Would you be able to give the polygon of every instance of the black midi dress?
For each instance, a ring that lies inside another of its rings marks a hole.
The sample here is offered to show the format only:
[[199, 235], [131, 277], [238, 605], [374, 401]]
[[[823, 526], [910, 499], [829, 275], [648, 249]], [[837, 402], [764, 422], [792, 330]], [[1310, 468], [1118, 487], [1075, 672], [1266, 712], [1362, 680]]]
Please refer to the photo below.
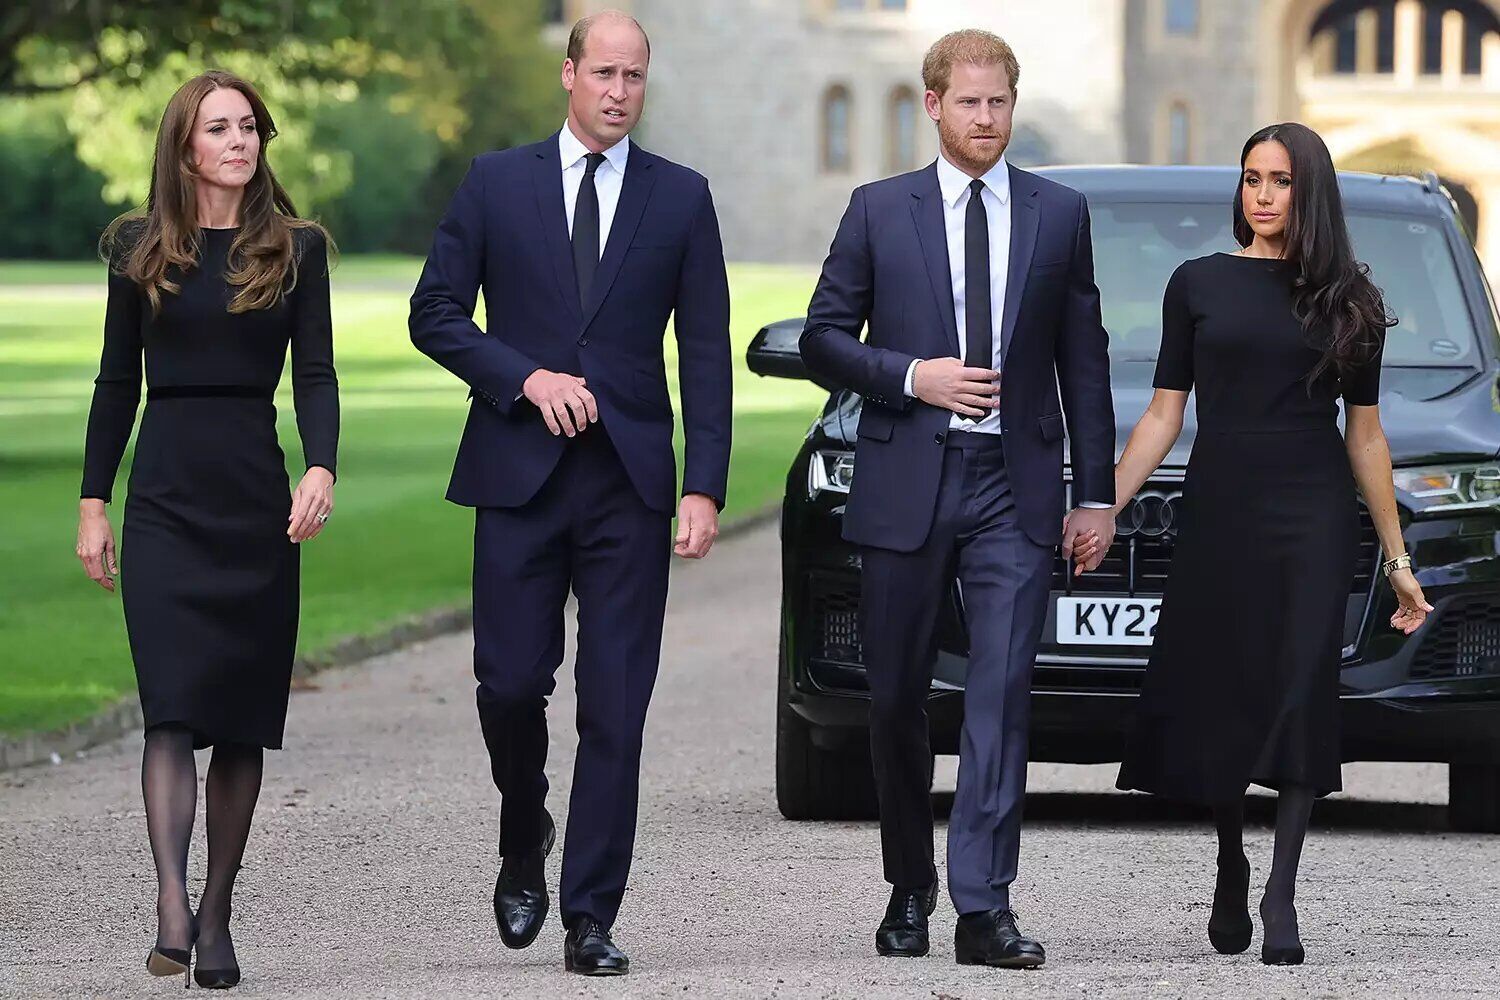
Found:
[[1344, 617], [1358, 558], [1359, 520], [1354, 478], [1337, 421], [1337, 397], [1355, 406], [1377, 403], [1380, 353], [1341, 377], [1330, 371], [1307, 383], [1322, 353], [1293, 314], [1292, 293], [1297, 264], [1220, 253], [1186, 262], [1175, 272], [1164, 294], [1162, 342], [1154, 386], [1196, 392], [1198, 429], [1184, 481], [1180, 524], [1139, 705], [1139, 718], [1116, 784], [1180, 800], [1211, 804], [1235, 800], [1249, 785], [1310, 787], [1319, 796], [1341, 788], [1338, 680]]
[[295, 281], [276, 306], [231, 315], [228, 305], [239, 290], [224, 277], [237, 229], [203, 229], [198, 267], [170, 273], [181, 291], [163, 293], [159, 314], [135, 283], [111, 269], [103, 351], [87, 428], [82, 495], [108, 501], [139, 403], [143, 358], [148, 389], [127, 490], [119, 552], [120, 590], [146, 728], [176, 723], [192, 731], [195, 747], [231, 742], [278, 749], [282, 745], [299, 613], [299, 548], [288, 539], [290, 493], [273, 400], [290, 344], [294, 403], [306, 464], [335, 471], [339, 413], [332, 344], [326, 243], [318, 230], [294, 229]]

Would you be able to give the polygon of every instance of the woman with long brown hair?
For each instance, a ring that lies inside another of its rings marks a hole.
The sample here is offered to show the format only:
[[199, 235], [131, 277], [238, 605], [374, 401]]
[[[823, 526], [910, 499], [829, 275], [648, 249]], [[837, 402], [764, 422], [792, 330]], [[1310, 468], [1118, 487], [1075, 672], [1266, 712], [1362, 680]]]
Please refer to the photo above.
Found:
[[[1250, 783], [1278, 791], [1270, 873], [1258, 907], [1263, 929], [1262, 962], [1275, 965], [1301, 964], [1305, 958], [1294, 901], [1298, 866], [1314, 800], [1340, 788], [1339, 673], [1346, 602], [1356, 570], [1359, 530], [1357, 491], [1363, 497], [1386, 557], [1382, 568], [1399, 605], [1389, 624], [1409, 635], [1431, 610], [1406, 554], [1394, 496], [1390, 453], [1379, 417], [1379, 380], [1388, 313], [1381, 293], [1352, 251], [1333, 162], [1320, 136], [1301, 124], [1285, 123], [1259, 130], [1244, 144], [1231, 212], [1238, 251], [1190, 260], [1179, 267], [1165, 289], [1161, 346], [1151, 400], [1115, 468], [1117, 512], [1161, 463], [1181, 431], [1189, 390], [1197, 393], [1198, 431], [1186, 472], [1179, 532], [1141, 697], [1139, 723], [1120, 772], [1117, 785], [1211, 806], [1218, 831], [1218, 871], [1207, 935], [1217, 952], [1245, 951], [1254, 933], [1247, 900], [1251, 870], [1242, 845], [1243, 799]], [[1095, 559], [1099, 544], [1084, 540], [1084, 559]], [[1341, 398], [1346, 421], [1342, 436], [1336, 421]]]
[[[91, 579], [112, 592], [118, 574], [145, 726], [142, 778], [148, 833], [158, 878], [156, 939], [146, 963], [153, 976], [187, 974], [196, 947], [195, 979], [206, 988], [231, 988], [241, 978], [229, 930], [232, 893], [261, 785], [263, 749], [282, 746], [298, 620], [299, 544], [317, 536], [331, 512], [339, 416], [330, 319], [327, 233], [298, 216], [264, 156], [276, 128], [255, 88], [232, 74], [211, 70], [179, 88], [162, 116], [146, 210], [116, 219], [100, 244], [110, 270], [102, 357], [87, 428], [77, 553]], [[194, 749], [214, 747], [206, 781], [207, 877], [196, 914], [188, 897], [185, 872], [198, 791]], [[290, 344], [293, 394], [307, 472], [290, 491], [272, 402]], [[148, 390], [130, 477], [118, 554], [106, 509], [139, 402], [144, 357]]]

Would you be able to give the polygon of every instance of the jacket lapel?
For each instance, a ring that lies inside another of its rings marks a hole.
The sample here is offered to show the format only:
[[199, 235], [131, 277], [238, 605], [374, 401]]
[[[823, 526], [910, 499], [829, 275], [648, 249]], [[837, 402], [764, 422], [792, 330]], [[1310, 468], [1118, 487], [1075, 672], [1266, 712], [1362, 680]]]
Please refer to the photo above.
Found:
[[619, 272], [626, 252], [641, 221], [655, 178], [654, 157], [639, 146], [632, 145], [629, 150], [621, 192], [611, 224], [608, 240], [591, 287], [588, 301], [583, 304], [583, 328], [587, 328], [597, 313]]
[[912, 212], [935, 301], [942, 325], [954, 355], [959, 356], [959, 345], [941, 191], [937, 178], [935, 163], [921, 173], [917, 190], [912, 191], [913, 201]]
[[562, 300], [567, 303], [576, 316], [580, 309], [577, 290], [577, 279], [572, 257], [571, 237], [568, 228], [563, 194], [558, 132], [550, 138], [536, 145], [533, 167], [533, 184], [541, 229], [546, 249]]
[[1011, 232], [1006, 296], [1002, 316], [1002, 367], [1010, 346], [1034, 253], [1039, 222], [1039, 191], [1029, 175], [1011, 166], [1009, 170], [1011, 190]]

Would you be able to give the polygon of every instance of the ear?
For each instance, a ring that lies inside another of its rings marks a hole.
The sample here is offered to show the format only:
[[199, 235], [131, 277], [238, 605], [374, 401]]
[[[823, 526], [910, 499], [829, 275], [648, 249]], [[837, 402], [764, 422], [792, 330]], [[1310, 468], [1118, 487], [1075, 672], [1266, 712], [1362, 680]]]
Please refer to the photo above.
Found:
[[561, 81], [564, 89], [570, 93], [573, 88], [573, 84], [576, 74], [576, 67], [573, 61], [569, 58], [565, 58], [561, 72]]
[[941, 97], [935, 91], [927, 90], [924, 96], [924, 106], [929, 118], [935, 122], [939, 121], [941, 116]]

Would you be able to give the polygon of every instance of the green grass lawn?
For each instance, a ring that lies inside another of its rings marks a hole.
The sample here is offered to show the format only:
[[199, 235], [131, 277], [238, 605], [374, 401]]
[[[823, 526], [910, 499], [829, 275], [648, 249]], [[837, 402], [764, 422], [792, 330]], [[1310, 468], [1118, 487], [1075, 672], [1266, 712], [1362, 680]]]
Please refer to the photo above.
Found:
[[[73, 554], [82, 445], [104, 307], [102, 265], [95, 263], [0, 263], [0, 526], [0, 733], [53, 728], [87, 716], [133, 690], [134, 680], [118, 598], [88, 581]], [[421, 263], [408, 257], [346, 257], [334, 274], [334, 313], [343, 415], [336, 519], [303, 554], [302, 652], [318, 650], [345, 636], [375, 631], [405, 616], [467, 600], [472, 514], [441, 499], [466, 409], [465, 387], [412, 348], [406, 333], [407, 297]], [[757, 511], [780, 495], [789, 460], [825, 394], [809, 384], [756, 378], [744, 367], [744, 350], [754, 332], [766, 322], [803, 314], [816, 275], [813, 269], [744, 265], [731, 268], [735, 378], [735, 440], [726, 521]], [[287, 380], [278, 399], [283, 445], [294, 471], [301, 465]], [[118, 536], [129, 455], [118, 477], [111, 517]], [[676, 394], [673, 342], [668, 334], [668, 370]]]

